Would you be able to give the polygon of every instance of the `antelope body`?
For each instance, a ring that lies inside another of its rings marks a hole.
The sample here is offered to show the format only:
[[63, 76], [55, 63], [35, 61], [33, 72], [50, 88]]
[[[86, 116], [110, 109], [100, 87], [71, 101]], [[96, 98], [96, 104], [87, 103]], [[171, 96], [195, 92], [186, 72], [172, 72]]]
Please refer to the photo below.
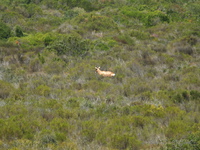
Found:
[[102, 76], [106, 77], [110, 77], [115, 76], [115, 73], [114, 73], [110, 71], [102, 71], [101, 72], [100, 67], [95, 67], [97, 73]]

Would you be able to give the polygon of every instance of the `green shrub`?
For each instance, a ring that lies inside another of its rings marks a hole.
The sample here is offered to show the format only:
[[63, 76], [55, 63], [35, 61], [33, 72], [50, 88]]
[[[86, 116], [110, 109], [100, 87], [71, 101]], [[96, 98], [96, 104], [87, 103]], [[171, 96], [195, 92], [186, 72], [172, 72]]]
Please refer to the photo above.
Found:
[[79, 15], [80, 14], [86, 13], [84, 12], [86, 11], [82, 8], [76, 7], [74, 9], [70, 9], [65, 12], [65, 15], [66, 19], [71, 19]]
[[41, 85], [36, 88], [36, 93], [38, 93], [38, 95], [43, 96], [49, 96], [51, 91], [51, 88], [46, 85]]
[[85, 0], [78, 0], [80, 1], [76, 0], [67, 0], [62, 2], [64, 2], [63, 6], [64, 5], [66, 5], [70, 8], [79, 7], [85, 9], [87, 11], [91, 11], [95, 9], [92, 5], [93, 4], [89, 1]]
[[197, 2], [191, 3], [190, 2], [190, 6], [189, 4], [186, 9], [187, 9], [188, 12], [187, 13], [188, 17], [187, 15], [188, 19], [193, 19], [199, 22], [199, 19], [198, 19], [200, 16], [200, 6], [199, 2], [195, 1]]
[[[45, 43], [45, 39], [49, 37], [50, 36], [52, 41], [53, 40], [56, 38], [54, 37], [58, 35], [56, 34], [51, 34], [47, 33], [45, 34], [41, 33], [37, 33], [35, 34], [29, 34], [26, 36], [24, 36], [20, 37], [19, 42], [20, 40], [21, 45], [20, 45], [22, 49], [28, 50], [32, 50], [32, 52], [34, 47], [35, 47], [39, 49], [40, 50], [42, 46], [43, 48], [44, 46], [44, 44], [48, 44], [51, 42], [47, 40], [46, 42], [48, 43]], [[9, 37], [9, 42], [14, 43], [15, 43], [16, 39], [17, 40], [19, 39], [15, 37], [11, 37], [10, 39]], [[40, 48], [38, 48], [39, 46]]]
[[166, 114], [166, 113], [163, 107], [161, 106], [150, 105], [146, 112], [145, 111], [145, 115], [149, 116], [150, 115], [157, 117], [161, 117], [161, 118], [167, 115]]
[[167, 15], [166, 16], [163, 12], [157, 11], [153, 11], [155, 12], [151, 12], [150, 14], [147, 14], [148, 16], [146, 20], [144, 21], [145, 25], [150, 26], [154, 26], [160, 23], [166, 22], [169, 23], [169, 19]]
[[136, 9], [138, 8], [130, 7], [126, 7], [128, 6], [121, 8], [121, 12], [125, 15], [129, 17], [137, 18], [138, 19], [147, 26], [154, 26], [160, 23], [167, 22], [169, 22], [169, 19], [167, 15], [162, 12], [157, 10], [155, 11], [149, 11], [143, 10], [145, 11], [141, 10], [143, 11]]
[[91, 13], [86, 14], [80, 15], [75, 18], [74, 18], [73, 22], [75, 22], [78, 26], [79, 24], [80, 29], [77, 31], [81, 31], [85, 33], [87, 31], [101, 31], [116, 30], [118, 29], [116, 24], [111, 18], [106, 16], [102, 16], [97, 14]]
[[60, 108], [56, 110], [56, 115], [59, 117], [68, 119], [72, 118], [76, 118], [77, 114], [77, 111], [73, 111], [69, 109], [65, 109], [58, 107]]
[[169, 138], [174, 138], [179, 139], [183, 137], [184, 137], [184, 136], [189, 134], [190, 126], [190, 124], [185, 122], [181, 120], [176, 120], [174, 121], [170, 121], [169, 125], [166, 131], [166, 136]]
[[101, 50], [106, 51], [110, 49], [110, 48], [107, 42], [100, 40], [95, 40], [95, 42], [94, 40], [92, 44], [94, 45], [93, 49], [99, 51], [103, 51]]
[[82, 128], [81, 132], [81, 136], [83, 137], [83, 142], [85, 143], [89, 143], [95, 140], [97, 132], [101, 131], [100, 130], [98, 121], [94, 120], [91, 120], [87, 121], [83, 121], [81, 125]]
[[192, 148], [188, 140], [186, 139], [182, 139], [178, 140], [174, 139], [170, 141], [167, 145], [167, 149], [169, 150], [173, 150], [178, 149], [176, 150], [180, 149], [184, 149], [187, 150], [185, 149], [192, 150], [196, 150]]
[[100, 82], [93, 80], [90, 81], [82, 86], [84, 87], [82, 88], [86, 89], [90, 89], [96, 92], [100, 92], [105, 91], [111, 88], [112, 85], [110, 83], [106, 82]]
[[56, 144], [57, 142], [56, 137], [51, 131], [45, 130], [47, 131], [43, 130], [41, 134], [41, 137], [40, 142], [41, 146], [47, 146], [49, 144]]
[[36, 18], [37, 20], [37, 22], [29, 22], [29, 26], [35, 26], [37, 27], [37, 31], [38, 30], [41, 32], [47, 32], [51, 31], [50, 32], [54, 29], [56, 29], [54, 28], [58, 26], [64, 21], [59, 17], [50, 15], [45, 18]]
[[178, 140], [174, 138], [175, 139], [170, 140], [167, 144], [167, 149], [170, 150], [179, 149], [183, 149], [196, 150], [200, 148], [200, 136], [198, 131], [197, 133], [193, 133], [188, 136], [185, 138]]
[[131, 36], [127, 34], [122, 34], [120, 35], [113, 38], [113, 39], [118, 42], [123, 44], [132, 45], [132, 46], [135, 45], [135, 41], [131, 38], [133, 37], [129, 37]]
[[78, 16], [78, 12], [74, 12], [74, 11], [70, 9], [71, 10], [69, 10], [65, 12], [65, 16], [67, 19], [71, 19], [77, 16]]
[[149, 38], [150, 36], [148, 33], [143, 31], [134, 29], [135, 30], [131, 30], [130, 33], [131, 38], [132, 37], [136, 37], [137, 39], [144, 40]]
[[128, 134], [114, 134], [111, 138], [111, 143], [109, 145], [114, 148], [119, 149], [131, 149], [138, 150], [140, 149], [141, 141], [137, 140], [138, 139]]
[[20, 138], [33, 139], [33, 137], [35, 133], [37, 127], [38, 127], [37, 123], [33, 123], [35, 122], [30, 120], [26, 117], [26, 114], [20, 114], [18, 115], [14, 115], [7, 119], [4, 119], [0, 120], [1, 127], [0, 130], [0, 138], [2, 139], [13, 140], [15, 138]]
[[53, 41], [54, 39], [51, 35], [47, 35], [44, 39], [44, 45], [46, 46], [50, 45]]
[[20, 37], [22, 37], [24, 35], [22, 30], [20, 26], [16, 26], [15, 29], [15, 36]]
[[63, 67], [64, 69], [65, 63], [61, 60], [49, 60], [48, 62], [47, 60], [43, 66], [43, 70], [48, 73], [51, 74], [58, 74], [62, 72], [63, 72]]
[[190, 55], [194, 54], [194, 50], [192, 46], [188, 45], [179, 45], [181, 46], [174, 47], [174, 51], [178, 53], [181, 53]]
[[29, 71], [32, 72], [36, 72], [40, 70], [42, 66], [41, 60], [40, 59], [36, 57], [37, 58], [33, 58], [30, 60], [29, 67]]
[[53, 42], [52, 44], [47, 47], [47, 49], [51, 51], [55, 51], [58, 55], [67, 55], [78, 56], [82, 56], [89, 50], [90, 46], [90, 41], [83, 39], [81, 37], [73, 35], [70, 35], [66, 37], [62, 37], [58, 40]]
[[191, 90], [190, 93], [191, 99], [194, 100], [198, 101], [200, 98], [200, 92], [195, 90]]
[[172, 92], [170, 96], [171, 100], [176, 103], [180, 103], [185, 102], [192, 100], [198, 101], [200, 97], [200, 93], [198, 91], [194, 90], [188, 91], [190, 90], [177, 90], [173, 92]]
[[101, 40], [97, 39], [99, 40], [95, 40], [92, 42], [92, 46], [90, 46], [94, 48], [92, 49], [99, 51], [97, 50], [102, 51], [103, 50], [104, 51], [108, 51], [109, 50], [113, 47], [117, 45], [117, 42], [114, 40], [105, 40], [107, 41], [103, 40]]
[[56, 117], [58, 118], [53, 118], [55, 119], [51, 120], [50, 125], [51, 130], [62, 133], [65, 133], [66, 136], [70, 131], [71, 133], [71, 128], [72, 128], [70, 124], [69, 125], [68, 120], [60, 118]]
[[183, 90], [180, 91], [176, 90], [178, 91], [173, 94], [175, 95], [172, 95], [172, 98], [173, 102], [178, 103], [184, 102], [185, 101], [189, 101], [190, 99], [190, 95], [189, 91]]
[[[136, 127], [135, 122], [138, 121], [136, 124], [144, 123], [145, 125], [145, 121], [141, 118], [143, 117], [135, 117], [127, 116], [117, 117], [116, 115], [112, 115], [112, 119], [110, 119], [106, 121], [101, 124], [101, 130], [97, 130], [96, 139], [98, 142], [104, 145], [112, 148], [123, 149], [139, 149], [142, 143], [139, 139], [136, 138], [135, 131], [135, 125]], [[141, 126], [139, 125], [138, 125], [139, 127]]]
[[60, 142], [64, 142], [67, 138], [65, 133], [61, 132], [57, 132], [55, 133], [56, 139], [56, 140]]
[[[32, 4], [24, 5], [26, 12], [26, 17], [30, 18], [33, 17], [37, 17], [39, 15], [43, 14], [42, 11], [42, 10], [38, 5], [31, 3]], [[27, 0], [29, 1], [31, 0]]]
[[185, 117], [186, 113], [185, 111], [180, 109], [179, 107], [175, 106], [169, 106], [166, 108], [165, 109], [166, 114], [169, 118], [170, 116], [170, 119], [174, 120], [174, 118], [178, 118], [176, 119], [180, 118], [183, 118], [184, 115]]
[[0, 23], [0, 40], [4, 39], [8, 39], [11, 35], [11, 31], [10, 27], [8, 27], [5, 23], [1, 22]]
[[45, 59], [43, 55], [40, 53], [38, 53], [38, 58], [41, 64], [44, 64], [45, 63]]
[[196, 72], [188, 72], [188, 73], [184, 75], [182, 79], [184, 82], [184, 83], [196, 85], [198, 86], [199, 84], [199, 77], [198, 77]]
[[14, 92], [14, 88], [13, 87], [10, 83], [0, 80], [0, 98], [4, 99], [10, 96], [10, 94]]
[[66, 105], [69, 107], [74, 108], [79, 107], [80, 103], [79, 105], [80, 101], [79, 103], [78, 98], [71, 98], [68, 100]]
[[189, 139], [190, 145], [194, 150], [199, 149], [200, 149], [200, 132], [198, 131], [196, 132], [191, 134], [187, 137], [188, 141]]
[[143, 8], [148, 6], [145, 5], [147, 4], [149, 5], [155, 1], [152, 2], [152, 0], [129, 0], [127, 1], [134, 4], [137, 4], [141, 7]]
[[24, 23], [24, 20], [22, 16], [18, 13], [14, 11], [10, 10], [11, 11], [5, 11], [2, 13], [1, 14], [0, 18], [2, 22], [7, 23], [5, 24], [9, 24], [10, 27], [16, 26], [18, 23], [20, 25]]

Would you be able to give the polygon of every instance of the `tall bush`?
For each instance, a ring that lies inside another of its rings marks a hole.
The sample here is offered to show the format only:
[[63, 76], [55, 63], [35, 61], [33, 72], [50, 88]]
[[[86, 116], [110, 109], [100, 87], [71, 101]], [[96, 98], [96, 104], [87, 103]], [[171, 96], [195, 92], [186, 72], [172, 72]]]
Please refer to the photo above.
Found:
[[70, 35], [66, 37], [60, 37], [62, 38], [54, 42], [46, 48], [51, 51], [55, 51], [58, 55], [67, 55], [78, 56], [82, 56], [89, 50], [90, 46], [90, 41], [84, 39], [78, 36], [74, 35]]
[[10, 27], [5, 24], [6, 23], [0, 22], [0, 39], [6, 39], [10, 37], [11, 35], [11, 31]]
[[23, 32], [20, 26], [16, 26], [15, 29], [15, 35], [18, 37], [22, 37], [23, 36]]

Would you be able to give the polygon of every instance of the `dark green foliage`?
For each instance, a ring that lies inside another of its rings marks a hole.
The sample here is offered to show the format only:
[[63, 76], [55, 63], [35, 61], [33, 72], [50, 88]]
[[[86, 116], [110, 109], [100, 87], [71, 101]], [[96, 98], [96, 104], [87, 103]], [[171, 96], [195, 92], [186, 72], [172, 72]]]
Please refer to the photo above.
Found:
[[80, 105], [78, 101], [80, 99], [74, 98], [70, 98], [67, 102], [66, 106], [67, 104], [67, 106], [72, 108], [79, 107], [79, 105]]
[[65, 15], [67, 19], [71, 19], [77, 16], [78, 14], [79, 13], [72, 10], [69, 10], [65, 12]]
[[23, 32], [20, 26], [16, 26], [15, 29], [15, 35], [18, 37], [22, 37], [23, 36]]
[[200, 97], [200, 95], [199, 91], [193, 90], [189, 91], [185, 90], [182, 90], [178, 91], [177, 89], [177, 92], [173, 92], [171, 96], [170, 96], [173, 101], [179, 103], [186, 101], [188, 101], [193, 100], [198, 101]]
[[46, 38], [45, 36], [44, 43], [45, 46], [51, 45], [50, 44], [53, 40], [54, 39], [50, 36], [47, 36]]
[[10, 27], [8, 27], [5, 23], [1, 22], [0, 23], [0, 40], [9, 38], [11, 35], [11, 31]]
[[101, 51], [102, 50], [106, 51], [110, 49], [109, 43], [97, 40], [92, 43], [92, 48], [93, 46], [94, 50]]
[[50, 45], [49, 45], [47, 49], [51, 51], [55, 51], [58, 55], [67, 55], [78, 56], [82, 56], [89, 50], [90, 46], [90, 42], [87, 40], [83, 39], [80, 37], [72, 35], [65, 37], [61, 37], [61, 39], [55, 41]]
[[193, 91], [190, 91], [191, 99], [194, 100], [199, 100], [200, 96], [200, 92], [195, 90], [191, 90]]

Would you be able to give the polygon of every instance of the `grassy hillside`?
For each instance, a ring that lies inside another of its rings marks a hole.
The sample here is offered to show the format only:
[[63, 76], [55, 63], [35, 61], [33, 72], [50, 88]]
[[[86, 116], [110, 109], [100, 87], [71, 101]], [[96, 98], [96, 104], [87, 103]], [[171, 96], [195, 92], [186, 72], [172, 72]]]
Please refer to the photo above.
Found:
[[[135, 150], [181, 150], [185, 149], [192, 150], [200, 149], [200, 27], [200, 2], [195, 0], [77, 0], [5, 0], [0, 2], [0, 150], [45, 150], [49, 149], [56, 150], [116, 150], [120, 149]], [[115, 73], [116, 77], [105, 78], [95, 73], [95, 66], [100, 66], [102, 70], [109, 70]]]

